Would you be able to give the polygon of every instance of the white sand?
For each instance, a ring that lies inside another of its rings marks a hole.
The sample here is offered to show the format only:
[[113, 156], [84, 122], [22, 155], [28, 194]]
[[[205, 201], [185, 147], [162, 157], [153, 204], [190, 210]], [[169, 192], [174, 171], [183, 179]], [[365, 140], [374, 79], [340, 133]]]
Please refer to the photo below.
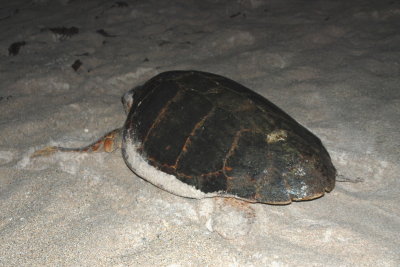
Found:
[[[400, 1], [277, 1], [248, 0], [236, 1], [151, 1], [125, 0], [128, 7], [118, 7], [115, 1], [77, 1], [59, 0], [2, 1], [0, 7], [0, 266], [326, 266], [400, 266], [400, 178]], [[169, 194], [136, 177], [126, 166], [119, 153], [86, 155], [66, 154], [34, 160], [27, 158], [33, 150], [50, 144], [82, 145], [123, 124], [125, 116], [119, 99], [124, 92], [160, 72], [173, 69], [194, 69], [218, 73], [238, 81], [267, 97], [319, 136], [326, 146], [340, 175], [354, 180], [361, 177], [361, 183], [338, 183], [333, 192], [317, 200], [284, 206], [232, 203], [222, 199], [191, 200]], [[79, 33], [62, 40], [44, 28], [61, 27], [79, 27]], [[8, 46], [19, 41], [27, 42], [16, 56], [8, 56]], [[78, 58], [83, 64], [76, 73], [71, 66]], [[95, 32], [100, 29], [117, 37], [105, 37]]]

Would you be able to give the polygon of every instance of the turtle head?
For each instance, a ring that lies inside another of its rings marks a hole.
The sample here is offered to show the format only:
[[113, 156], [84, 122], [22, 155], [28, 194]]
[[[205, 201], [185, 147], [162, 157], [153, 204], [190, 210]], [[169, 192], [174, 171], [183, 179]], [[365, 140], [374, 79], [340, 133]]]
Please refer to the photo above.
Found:
[[136, 92], [137, 88], [134, 88], [130, 90], [123, 95], [121, 100], [126, 114], [128, 114], [133, 104], [134, 100], [135, 90]]

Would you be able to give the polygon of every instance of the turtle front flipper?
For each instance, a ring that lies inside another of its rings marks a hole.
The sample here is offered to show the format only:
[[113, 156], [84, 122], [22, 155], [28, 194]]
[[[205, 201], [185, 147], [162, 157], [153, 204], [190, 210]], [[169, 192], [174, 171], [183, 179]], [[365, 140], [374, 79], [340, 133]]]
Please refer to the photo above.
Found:
[[46, 156], [49, 156], [57, 152], [83, 152], [87, 153], [94, 152], [112, 152], [117, 149], [121, 148], [122, 138], [122, 128], [118, 128], [109, 132], [99, 139], [89, 145], [83, 147], [77, 148], [68, 148], [55, 146], [51, 146], [35, 151], [30, 158]]

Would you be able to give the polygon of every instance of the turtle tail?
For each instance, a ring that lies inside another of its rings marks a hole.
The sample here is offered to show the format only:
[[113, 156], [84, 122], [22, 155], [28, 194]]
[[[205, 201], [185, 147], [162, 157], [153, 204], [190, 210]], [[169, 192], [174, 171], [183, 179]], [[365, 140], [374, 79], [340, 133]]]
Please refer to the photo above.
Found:
[[96, 141], [86, 146], [77, 148], [68, 148], [56, 146], [51, 146], [35, 151], [31, 156], [31, 158], [37, 157], [48, 156], [58, 152], [79, 152], [83, 153], [100, 152], [112, 152], [120, 148], [122, 143], [122, 128], [118, 128], [109, 132], [102, 137]]

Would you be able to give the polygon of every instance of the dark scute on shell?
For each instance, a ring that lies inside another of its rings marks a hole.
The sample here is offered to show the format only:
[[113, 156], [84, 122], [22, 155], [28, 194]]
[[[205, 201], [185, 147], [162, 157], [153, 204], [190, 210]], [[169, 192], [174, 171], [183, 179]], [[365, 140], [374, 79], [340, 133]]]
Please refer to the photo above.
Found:
[[179, 155], [183, 152], [182, 150], [188, 138], [198, 122], [210, 111], [212, 107], [211, 103], [197, 94], [183, 91], [179, 91], [179, 93], [170, 101], [172, 102], [166, 104], [166, 109], [159, 113], [159, 116], [149, 131], [146, 139], [144, 139], [144, 149], [148, 157], [154, 159], [158, 162], [162, 159], [161, 163], [168, 165], [175, 165]]
[[[195, 71], [173, 71], [162, 73], [152, 78], [135, 92], [133, 103], [125, 125], [127, 134], [131, 135], [129, 140], [135, 140], [141, 144], [139, 152], [153, 166], [176, 177], [183, 182], [191, 185], [204, 192], [220, 192], [252, 201], [268, 203], [288, 203], [292, 200], [312, 199], [332, 190], [335, 183], [336, 171], [326, 150], [318, 138], [275, 105], [260, 95], [234, 81], [215, 74]], [[285, 133], [281, 139], [271, 137], [280, 131]]]
[[135, 132], [139, 140], [143, 140], [146, 136], [159, 113], [165, 108], [165, 103], [171, 99], [177, 94], [178, 90], [174, 83], [170, 82], [165, 82], [160, 85], [156, 84], [149, 86], [143, 87], [145, 86], [140, 87], [138, 92], [135, 92], [134, 97], [133, 95], [134, 101], [130, 113], [128, 116], [129, 123], [135, 124]]
[[231, 147], [235, 132], [239, 130], [239, 122], [230, 114], [224, 110], [216, 109], [214, 111], [208, 114], [204, 123], [198, 126], [193, 135], [189, 136], [190, 144], [179, 160], [179, 166], [177, 169], [178, 173], [190, 173], [193, 175], [198, 175], [216, 172], [222, 170], [225, 157]]

